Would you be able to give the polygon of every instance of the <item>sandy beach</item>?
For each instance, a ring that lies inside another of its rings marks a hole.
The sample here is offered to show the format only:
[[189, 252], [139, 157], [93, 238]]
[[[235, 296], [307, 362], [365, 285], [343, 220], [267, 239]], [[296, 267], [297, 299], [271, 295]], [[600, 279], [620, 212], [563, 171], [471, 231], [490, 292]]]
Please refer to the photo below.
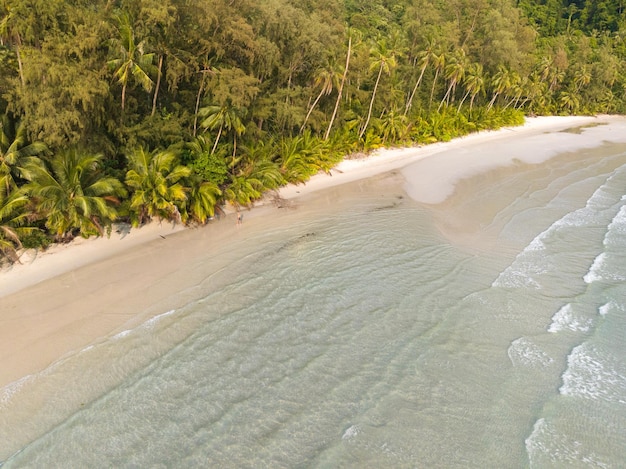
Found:
[[[107, 238], [79, 240], [67, 245], [53, 247], [42, 253], [25, 253], [21, 263], [0, 273], [0, 388], [44, 369], [65, 355], [85, 347], [97, 340], [120, 332], [144, 321], [150, 314], [176, 307], [175, 295], [185, 291], [187, 280], [194, 275], [195, 251], [227, 253], [233, 240], [263, 230], [263, 226], [280, 216], [284, 209], [277, 208], [268, 200], [244, 214], [244, 224], [238, 228], [233, 213], [204, 227], [186, 229], [166, 223], [153, 223], [140, 229], [120, 227]], [[333, 187], [404, 168], [405, 190], [417, 202], [438, 205], [453, 193], [455, 185], [467, 178], [492, 169], [521, 162], [535, 164], [546, 158], [568, 151], [567, 139], [557, 148], [538, 157], [525, 151], [523, 140], [542, 133], [565, 130], [621, 117], [540, 117], [528, 119], [524, 126], [474, 134], [448, 142], [413, 148], [380, 150], [365, 158], [345, 160], [331, 171], [331, 175], [321, 174], [314, 177], [305, 185], [289, 186], [280, 190], [278, 195], [297, 208], [300, 198]], [[506, 144], [511, 151], [486, 154], [474, 150], [493, 143]], [[187, 268], [186, 281], [178, 280], [177, 270]], [[227, 267], [227, 257], [221, 257], [216, 269]], [[409, 167], [422, 159], [424, 163], [416, 169]], [[154, 304], [159, 304], [159, 311], [149, 309]]]

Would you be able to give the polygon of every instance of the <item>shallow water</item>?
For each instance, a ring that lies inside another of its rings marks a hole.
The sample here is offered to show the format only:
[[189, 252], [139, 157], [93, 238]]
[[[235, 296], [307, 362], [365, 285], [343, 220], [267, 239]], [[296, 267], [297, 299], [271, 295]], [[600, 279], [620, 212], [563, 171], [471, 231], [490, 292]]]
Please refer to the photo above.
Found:
[[[41, 374], [6, 387], [0, 395], [0, 456], [8, 467], [620, 467], [626, 459], [626, 202], [626, 144], [614, 144], [557, 158], [541, 165], [525, 165], [477, 176], [460, 187], [453, 198], [441, 206], [423, 206], [402, 195], [400, 175], [394, 174], [332, 190], [262, 228], [246, 223], [220, 259], [199, 259], [194, 269], [206, 264], [206, 276], [180, 293], [184, 306], [164, 312], [142, 325], [111, 337], [68, 357]], [[209, 264], [223, 265], [226, 259], [229, 267], [212, 271]]]

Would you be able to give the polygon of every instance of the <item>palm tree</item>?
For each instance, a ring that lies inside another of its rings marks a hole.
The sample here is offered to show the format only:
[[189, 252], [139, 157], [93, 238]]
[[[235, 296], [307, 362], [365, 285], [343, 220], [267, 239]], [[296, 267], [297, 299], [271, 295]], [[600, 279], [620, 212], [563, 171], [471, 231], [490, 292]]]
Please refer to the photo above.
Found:
[[12, 188], [17, 187], [16, 178], [20, 176], [20, 168], [30, 161], [35, 161], [34, 157], [43, 153], [47, 150], [46, 145], [40, 142], [27, 143], [26, 138], [26, 128], [23, 120], [15, 127], [6, 114], [0, 120], [0, 178], [3, 178], [5, 183], [7, 192]]
[[559, 102], [562, 108], [568, 111], [569, 113], [574, 112], [579, 108], [580, 104], [576, 91], [564, 91], [560, 93]]
[[18, 261], [17, 250], [22, 247], [21, 239], [22, 237], [38, 230], [34, 227], [23, 226], [27, 223], [30, 213], [23, 208], [28, 204], [29, 199], [25, 192], [20, 190], [15, 190], [9, 193], [5, 185], [0, 183], [0, 252], [12, 262]]
[[432, 58], [432, 62], [435, 68], [435, 73], [432, 84], [431, 89], [429, 104], [429, 110], [432, 103], [434, 96], [435, 90], [439, 75], [445, 68], [446, 60], [447, 58], [444, 52], [441, 52], [437, 54], [433, 54]]
[[512, 72], [503, 65], [499, 65], [498, 70], [492, 78], [491, 82], [494, 93], [492, 98], [488, 105], [487, 110], [491, 109], [499, 95], [506, 93], [512, 85]]
[[29, 182], [23, 187], [33, 198], [39, 214], [46, 218], [46, 227], [56, 235], [57, 239], [63, 241], [71, 238], [77, 230], [82, 237], [104, 234], [103, 227], [117, 218], [117, 212], [113, 205], [119, 203], [118, 196], [125, 196], [125, 191], [120, 181], [112, 177], [103, 176], [101, 168], [102, 155], [94, 155], [81, 152], [76, 149], [70, 149], [56, 155], [49, 161], [49, 166], [30, 161], [23, 167], [23, 175]]
[[209, 181], [203, 181], [199, 176], [192, 174], [188, 179], [187, 205], [184, 207], [182, 216], [183, 222], [186, 222], [189, 216], [196, 222], [202, 224], [206, 223], [207, 219], [215, 215], [215, 208], [222, 193], [218, 186], [214, 183]]
[[232, 155], [236, 155], [236, 140], [238, 135], [242, 135], [246, 129], [241, 120], [240, 116], [243, 112], [231, 104], [230, 99], [222, 105], [213, 105], [201, 108], [199, 111], [199, 115], [206, 118], [200, 123], [201, 127], [211, 130], [219, 129], [213, 146], [212, 153], [215, 153], [220, 138], [224, 129], [228, 131], [233, 130], [234, 134], [233, 140], [234, 146]]
[[393, 110], [386, 115], [382, 121], [381, 126], [383, 141], [385, 143], [390, 142], [397, 142], [403, 139], [408, 130], [408, 125], [407, 127], [408, 120], [406, 116], [396, 111]]
[[592, 77], [591, 73], [585, 65], [581, 65], [576, 71], [574, 75], [574, 83], [576, 86], [576, 92], [580, 92], [582, 88], [590, 83]]
[[359, 138], [362, 138], [365, 133], [370, 121], [372, 110], [378, 87], [383, 72], [390, 74], [393, 68], [395, 68], [397, 64], [396, 59], [396, 52], [388, 47], [387, 42], [384, 38], [380, 38], [370, 50], [370, 56], [372, 60], [370, 67], [371, 71], [378, 69], [377, 76], [369, 105], [367, 117], [365, 122], [359, 133]]
[[160, 219], [179, 220], [180, 212], [178, 205], [184, 203], [187, 199], [188, 190], [182, 183], [184, 179], [190, 176], [192, 170], [185, 166], [179, 165], [177, 155], [172, 151], [159, 151], [149, 152], [142, 147], [127, 155], [130, 168], [126, 175], [126, 184], [131, 190], [130, 204], [132, 221], [133, 225], [138, 226], [156, 216]]
[[321, 98], [325, 95], [329, 95], [332, 91], [334, 85], [338, 85], [339, 79], [334, 60], [329, 60], [327, 66], [327, 67], [319, 69], [316, 74], [314, 80], [314, 88], [319, 88], [320, 89], [319, 93], [309, 109], [302, 125], [299, 132], [302, 133], [311, 114]]
[[459, 105], [458, 110], [460, 112], [462, 106], [469, 95], [470, 98], [470, 103], [469, 112], [471, 113], [474, 101], [477, 95], [484, 90], [485, 82], [482, 65], [478, 63], [472, 63], [468, 68], [468, 70], [465, 75], [463, 82], [466, 92]]
[[431, 40], [427, 42], [426, 49], [420, 53], [419, 63], [421, 67], [419, 76], [413, 88], [409, 98], [406, 105], [404, 115], [407, 115], [411, 107], [416, 93], [419, 87], [425, 72], [428, 66], [435, 56], [434, 53], [436, 45], [435, 40]]
[[122, 85], [121, 100], [121, 109], [125, 109], [126, 90], [131, 77], [135, 80], [148, 92], [152, 91], [153, 82], [148, 73], [152, 68], [154, 54], [150, 53], [145, 53], [144, 49], [145, 45], [145, 41], [136, 42], [134, 33], [129, 16], [127, 14], [123, 14], [118, 17], [119, 26], [118, 29], [120, 37], [113, 41], [114, 48], [119, 57], [113, 59], [108, 62], [109, 66], [115, 69], [114, 76], [118, 79], [118, 83]]
[[341, 80], [338, 91], [338, 94], [328, 127], [324, 136], [324, 140], [328, 140], [334, 121], [336, 117], [341, 100], [342, 99], [343, 91], [347, 77], [351, 57], [352, 49], [352, 45], [353, 35], [358, 35], [354, 30], [350, 30], [348, 37], [348, 44], [346, 56], [346, 62]]
[[449, 102], [454, 94], [457, 84], [461, 82], [465, 76], [467, 65], [467, 60], [464, 49], [460, 49], [457, 53], [453, 55], [444, 70], [444, 77], [449, 80], [449, 86], [438, 108], [438, 112], [445, 102]]

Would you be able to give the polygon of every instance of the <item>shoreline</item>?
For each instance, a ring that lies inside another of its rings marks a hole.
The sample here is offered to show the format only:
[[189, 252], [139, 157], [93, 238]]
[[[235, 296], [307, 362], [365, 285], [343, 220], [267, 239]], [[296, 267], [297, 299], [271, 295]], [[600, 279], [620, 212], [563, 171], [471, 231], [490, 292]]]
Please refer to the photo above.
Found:
[[[219, 254], [232, 247], [233, 239], [245, 233], [238, 231], [233, 213], [220, 220], [195, 229], [154, 222], [140, 229], [112, 233], [110, 238], [94, 238], [52, 247], [21, 265], [0, 272], [0, 359], [5, 365], [0, 372], [0, 388], [44, 369], [64, 356], [117, 332], [132, 323], [137, 324], [154, 312], [154, 304], [166, 308], [175, 301], [168, 294], [184, 291], [186, 286], [175, 279], [177, 269], [194, 267], [194, 249], [212, 250]], [[446, 142], [419, 147], [378, 150], [364, 158], [344, 160], [331, 170], [331, 175], [321, 174], [314, 176], [304, 185], [292, 185], [281, 188], [278, 192], [280, 198], [290, 201], [333, 187], [385, 173], [428, 159], [433, 162], [438, 159], [428, 157], [459, 148], [471, 150], [473, 145], [501, 139], [507, 135], [522, 137], [604, 121], [613, 117], [577, 117], [543, 117], [527, 119], [526, 125], [472, 134]], [[244, 227], [249, 219], [259, 233], [267, 221], [260, 218], [269, 212], [268, 219], [273, 219], [278, 211], [267, 199], [244, 213]], [[464, 178], [476, 174], [475, 162], [467, 160], [463, 171], [448, 171], [453, 177], [452, 185]], [[501, 166], [510, 165], [510, 160], [497, 158], [491, 163]], [[442, 163], [444, 170], [449, 163]]]
[[[109, 237], [77, 238], [67, 244], [54, 244], [44, 251], [27, 250], [20, 257], [21, 264], [16, 264], [0, 269], [0, 299], [54, 277], [112, 256], [119, 255], [132, 248], [190, 228], [168, 222], [153, 221], [140, 228], [132, 228], [124, 226], [117, 233], [115, 227]], [[330, 174], [320, 173], [311, 177], [306, 183], [299, 185], [290, 184], [277, 190], [278, 196], [282, 199], [288, 201], [335, 186], [375, 176], [379, 174], [401, 168], [431, 156], [469, 144], [484, 143], [497, 139], [508, 133], [512, 133], [516, 136], [526, 135], [533, 132], [547, 132], [556, 128], [565, 128], [575, 125], [584, 125], [599, 120], [594, 116], [549, 116], [528, 118], [523, 126], [502, 128], [498, 130], [477, 132], [445, 142], [413, 147], [382, 149], [376, 150], [362, 158], [346, 159], [331, 169]], [[465, 177], [475, 175], [476, 171], [462, 172], [452, 182], [452, 186]], [[268, 196], [251, 207], [250, 212], [268, 204]], [[490, 168], [481, 168], [478, 172], [486, 171]], [[227, 210], [226, 220], [232, 214]], [[503, 165], [496, 161], [492, 166]], [[212, 223], [224, 223], [223, 219]]]

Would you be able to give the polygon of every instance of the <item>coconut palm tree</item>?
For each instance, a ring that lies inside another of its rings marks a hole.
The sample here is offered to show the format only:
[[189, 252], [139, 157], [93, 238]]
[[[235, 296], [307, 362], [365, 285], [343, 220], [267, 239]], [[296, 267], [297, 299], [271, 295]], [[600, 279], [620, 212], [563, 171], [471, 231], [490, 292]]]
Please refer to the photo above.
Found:
[[579, 101], [577, 92], [573, 91], [564, 91], [560, 93], [559, 99], [559, 103], [562, 109], [563, 109], [570, 113], [577, 111], [580, 106], [580, 102]]
[[209, 181], [204, 181], [197, 175], [192, 173], [187, 180], [187, 204], [183, 206], [182, 214], [182, 221], [186, 223], [190, 216], [196, 222], [202, 224], [206, 223], [207, 219], [215, 215], [215, 208], [222, 193], [218, 186], [214, 183]]
[[450, 59], [444, 70], [444, 77], [449, 80], [449, 86], [438, 108], [438, 112], [445, 103], [448, 102], [453, 98], [456, 87], [464, 78], [467, 67], [467, 58], [463, 49], [459, 49]]
[[359, 133], [359, 138], [362, 138], [366, 131], [371, 118], [372, 110], [382, 73], [390, 74], [397, 64], [396, 57], [396, 51], [389, 47], [385, 38], [380, 38], [370, 50], [370, 59], [371, 57], [370, 70], [372, 71], [377, 69], [378, 71], [369, 106], [366, 120]]
[[343, 94], [343, 90], [346, 82], [351, 58], [353, 43], [353, 38], [356, 38], [355, 42], [359, 43], [360, 33], [356, 30], [350, 29], [348, 33], [348, 43], [346, 57], [346, 61], [341, 80], [338, 90], [338, 94], [328, 127], [324, 136], [324, 140], [328, 140], [334, 122], [336, 117]]
[[16, 178], [20, 177], [20, 168], [24, 166], [27, 162], [36, 160], [36, 156], [44, 153], [47, 149], [46, 145], [40, 142], [27, 143], [26, 136], [26, 128], [23, 120], [16, 127], [6, 114], [0, 120], [0, 178], [3, 178], [7, 192], [13, 188], [17, 187]]
[[18, 261], [17, 250], [22, 247], [21, 240], [23, 237], [37, 230], [35, 227], [24, 226], [27, 224], [30, 214], [25, 208], [29, 201], [29, 198], [24, 191], [19, 190], [15, 190], [8, 192], [5, 184], [0, 184], [0, 253], [12, 262]]
[[393, 143], [401, 141], [408, 132], [408, 118], [403, 114], [397, 111], [393, 110], [386, 114], [382, 120], [381, 124], [381, 128], [383, 140], [384, 143], [392, 142]]
[[503, 65], [499, 65], [498, 70], [491, 80], [491, 84], [493, 89], [493, 96], [491, 100], [488, 105], [487, 110], [490, 110], [493, 106], [497, 98], [502, 94], [506, 94], [511, 87], [512, 83], [513, 76], [510, 70]]
[[121, 96], [121, 109], [125, 110], [126, 95], [127, 87], [132, 77], [136, 81], [143, 87], [146, 92], [151, 92], [154, 83], [148, 74], [152, 69], [153, 65], [154, 54], [145, 52], [145, 41], [136, 42], [134, 31], [131, 22], [130, 17], [126, 14], [122, 14], [118, 16], [118, 27], [119, 37], [113, 41], [112, 52], [119, 56], [108, 62], [109, 66], [114, 68], [114, 75], [122, 87]]
[[313, 84], [314, 88], [319, 88], [319, 93], [314, 101], [309, 108], [299, 132], [302, 133], [312, 112], [320, 100], [324, 95], [329, 95], [332, 91], [334, 86], [338, 86], [341, 79], [341, 77], [337, 70], [337, 66], [334, 60], [330, 59], [325, 67], [318, 70], [315, 75]]
[[233, 155], [236, 155], [236, 150], [237, 136], [243, 134], [246, 129], [242, 122], [240, 117], [245, 111], [237, 108], [228, 99], [224, 105], [213, 105], [201, 108], [198, 114], [205, 119], [199, 125], [206, 129], [212, 130], [219, 129], [213, 147], [212, 152], [214, 154], [221, 136], [224, 129], [228, 131], [233, 131]]
[[440, 52], [432, 55], [431, 60], [435, 69], [435, 73], [432, 84], [429, 102], [429, 110], [434, 99], [434, 95], [438, 78], [445, 68], [447, 57], [444, 52]]
[[425, 72], [428, 66], [431, 62], [435, 56], [436, 44], [435, 40], [429, 40], [426, 45], [426, 48], [420, 54], [418, 62], [420, 66], [420, 73], [413, 88], [405, 107], [404, 115], [407, 115], [411, 107], [416, 93], [420, 85], [423, 78]]
[[590, 83], [592, 78], [591, 72], [586, 65], [582, 65], [575, 71], [574, 76], [574, 83], [576, 86], [576, 92], [578, 93], [582, 88]]
[[142, 147], [127, 155], [129, 166], [125, 181], [131, 192], [130, 200], [131, 218], [133, 225], [137, 226], [148, 221], [155, 216], [161, 219], [178, 221], [180, 217], [179, 205], [187, 201], [188, 188], [183, 184], [185, 178], [191, 176], [191, 169], [178, 163], [178, 155], [172, 151], [156, 151], [150, 152]]
[[460, 112], [461, 108], [467, 97], [470, 97], [470, 104], [469, 111], [471, 114], [474, 101], [478, 94], [484, 91], [485, 86], [485, 82], [482, 65], [478, 63], [472, 63], [468, 68], [463, 81], [463, 85], [466, 91], [458, 107], [458, 111]]
[[30, 162], [24, 166], [22, 173], [28, 181], [24, 188], [33, 199], [39, 215], [46, 219], [46, 226], [61, 242], [70, 239], [77, 233], [84, 237], [104, 234], [104, 227], [117, 218], [117, 212], [114, 205], [120, 202], [118, 197], [125, 196], [125, 190], [120, 181], [112, 177], [104, 176], [101, 170], [102, 155], [84, 153], [76, 149], [69, 149], [54, 156], [47, 165]]

